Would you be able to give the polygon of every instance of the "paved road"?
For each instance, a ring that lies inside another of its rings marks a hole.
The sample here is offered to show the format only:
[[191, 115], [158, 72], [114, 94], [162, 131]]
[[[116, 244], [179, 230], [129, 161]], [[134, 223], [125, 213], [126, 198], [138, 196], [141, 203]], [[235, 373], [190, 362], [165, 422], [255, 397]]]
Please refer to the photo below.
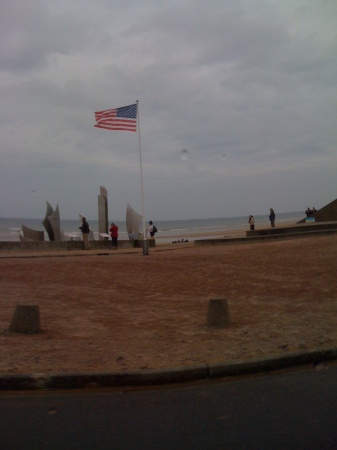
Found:
[[252, 449], [265, 450], [332, 450], [337, 449], [337, 363], [293, 371], [242, 378], [194, 383], [187, 385], [145, 389], [82, 391], [0, 393], [0, 449], [5, 450], [43, 450], [52, 449], [73, 450], [100, 449], [127, 450], [184, 450], [231, 449], [248, 450]]

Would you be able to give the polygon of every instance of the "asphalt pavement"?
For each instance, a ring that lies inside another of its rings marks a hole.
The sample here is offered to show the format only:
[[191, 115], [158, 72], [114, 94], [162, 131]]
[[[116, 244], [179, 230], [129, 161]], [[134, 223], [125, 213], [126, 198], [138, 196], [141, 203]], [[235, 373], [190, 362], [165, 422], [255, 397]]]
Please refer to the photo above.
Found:
[[337, 450], [337, 440], [336, 414], [337, 408], [337, 363], [321, 363], [316, 365], [265, 374], [189, 383], [161, 387], [100, 389], [69, 391], [0, 392], [0, 448], [6, 450], [59, 450], [86, 449], [138, 450], [142, 448], [149, 450], [237, 450]]

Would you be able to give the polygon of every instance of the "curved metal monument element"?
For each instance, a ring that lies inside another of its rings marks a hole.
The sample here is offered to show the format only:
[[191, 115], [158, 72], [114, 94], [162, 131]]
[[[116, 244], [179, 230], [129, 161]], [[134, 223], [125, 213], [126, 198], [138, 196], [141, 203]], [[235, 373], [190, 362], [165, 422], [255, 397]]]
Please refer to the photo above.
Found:
[[48, 218], [48, 217], [53, 215], [54, 211], [52, 207], [48, 201], [47, 202], [47, 209], [45, 217], [42, 223], [46, 230], [50, 241], [54, 241], [54, 236], [52, 227]]
[[143, 234], [139, 231], [141, 227], [142, 215], [138, 214], [137, 212], [133, 210], [133, 209], [128, 202], [127, 206], [126, 215], [126, 226], [128, 235], [131, 240], [141, 239]]
[[[50, 241], [59, 241], [64, 240], [60, 230], [60, 216], [58, 204], [55, 211], [47, 200], [47, 210], [45, 218], [42, 223], [46, 230]], [[42, 231], [34, 230], [24, 225], [22, 225], [23, 236], [19, 236], [21, 241], [44, 241], [44, 232]]]
[[50, 241], [60, 241], [61, 239], [60, 224], [60, 216], [58, 203], [55, 212], [47, 200], [47, 210], [45, 218], [42, 223], [44, 226], [47, 232]]
[[44, 231], [40, 231], [32, 229], [22, 224], [22, 228], [23, 236], [19, 235], [22, 242], [33, 242], [38, 241], [40, 242], [45, 240], [44, 237]]

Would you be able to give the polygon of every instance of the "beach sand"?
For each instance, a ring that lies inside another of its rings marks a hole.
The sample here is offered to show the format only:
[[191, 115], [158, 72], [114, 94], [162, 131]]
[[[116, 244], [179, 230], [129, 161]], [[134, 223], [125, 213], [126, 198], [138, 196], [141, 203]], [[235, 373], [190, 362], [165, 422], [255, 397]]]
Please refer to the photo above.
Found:
[[[173, 235], [166, 235], [162, 232], [160, 235], [156, 235], [156, 245], [161, 245], [184, 239], [185, 241], [187, 237], [187, 239], [193, 243], [195, 239], [196, 240], [201, 239], [224, 238], [231, 238], [246, 237], [246, 233], [249, 229], [248, 220], [247, 223], [247, 228], [233, 229], [225, 229], [213, 231], [200, 230], [200, 232], [193, 230], [193, 234], [188, 235], [187, 231], [184, 235], [179, 234], [178, 232]], [[282, 223], [278, 226], [283, 227], [296, 227], [297, 224], [292, 221], [282, 221]], [[256, 226], [256, 229], [264, 229], [270, 227], [269, 221], [264, 223], [261, 223]]]
[[[192, 242], [157, 246], [145, 257], [139, 249], [132, 251], [110, 251], [104, 256], [92, 256], [89, 251], [78, 256], [56, 257], [46, 253], [43, 258], [0, 258], [1, 300], [0, 333], [0, 373], [40, 373], [129, 371], [143, 369], [158, 369], [209, 363], [237, 361], [274, 356], [304, 350], [337, 347], [337, 235], [257, 243], [217, 246], [196, 246]], [[39, 304], [43, 332], [31, 335], [23, 335], [7, 332], [16, 304]], [[206, 328], [206, 321], [209, 299], [220, 298], [227, 300], [233, 325], [225, 329]]]
[[189, 239], [187, 240], [193, 244], [194, 240], [202, 239], [221, 238], [225, 238], [246, 237], [246, 232], [245, 228], [240, 230], [226, 230], [222, 232], [216, 231], [206, 231], [194, 232], [193, 235], [184, 236], [177, 233], [169, 236], [163, 235], [156, 238], [156, 245], [162, 245], [170, 243], [173, 243], [173, 241]]

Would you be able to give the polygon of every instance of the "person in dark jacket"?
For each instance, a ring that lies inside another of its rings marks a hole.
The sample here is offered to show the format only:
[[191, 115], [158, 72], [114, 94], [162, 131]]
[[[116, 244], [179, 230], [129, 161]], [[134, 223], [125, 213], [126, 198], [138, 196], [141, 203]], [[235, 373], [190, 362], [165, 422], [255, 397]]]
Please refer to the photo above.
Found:
[[255, 221], [253, 215], [249, 215], [249, 219], [248, 222], [250, 226], [250, 230], [253, 231], [255, 230]]
[[270, 212], [269, 219], [271, 223], [271, 227], [275, 227], [275, 213], [273, 209], [271, 208], [270, 207]]
[[78, 228], [82, 231], [83, 245], [84, 250], [89, 250], [89, 238], [90, 228], [88, 223], [85, 217], [82, 217], [82, 226]]
[[154, 239], [155, 234], [157, 231], [157, 229], [155, 225], [154, 225], [152, 221], [149, 221], [149, 224], [147, 230], [149, 233], [151, 237], [151, 239]]
[[311, 217], [313, 214], [313, 210], [309, 209], [311, 208], [309, 206], [306, 211], [305, 212], [305, 213], [307, 217]]

